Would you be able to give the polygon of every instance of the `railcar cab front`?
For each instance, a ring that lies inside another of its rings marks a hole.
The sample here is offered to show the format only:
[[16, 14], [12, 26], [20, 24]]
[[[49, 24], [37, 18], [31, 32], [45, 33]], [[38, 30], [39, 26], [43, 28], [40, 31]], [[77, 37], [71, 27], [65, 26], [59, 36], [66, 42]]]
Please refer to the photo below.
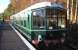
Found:
[[47, 30], [46, 33], [46, 39], [49, 40], [53, 40], [54, 42], [54, 43], [59, 40], [59, 41], [64, 42], [64, 38], [66, 33], [67, 19], [66, 10], [63, 5], [55, 3], [54, 3], [50, 6], [52, 7], [46, 7], [46, 25], [47, 23], [46, 27], [47, 25], [46, 30]]
[[[67, 23], [67, 19], [66, 10], [63, 5], [56, 3], [52, 3], [51, 6], [47, 6], [35, 9], [32, 10], [33, 13], [32, 14], [33, 18], [32, 16], [32, 30], [33, 28], [32, 34], [33, 32], [32, 36], [32, 40], [37, 39], [39, 40], [37, 41], [44, 41], [45, 43], [49, 43], [50, 41], [53, 42], [54, 40], [55, 44], [58, 40], [63, 42], [65, 40], [61, 40], [63, 39], [64, 36], [65, 38], [66, 28], [67, 24], [65, 23]], [[55, 43], [55, 41], [56, 41], [56, 42]]]

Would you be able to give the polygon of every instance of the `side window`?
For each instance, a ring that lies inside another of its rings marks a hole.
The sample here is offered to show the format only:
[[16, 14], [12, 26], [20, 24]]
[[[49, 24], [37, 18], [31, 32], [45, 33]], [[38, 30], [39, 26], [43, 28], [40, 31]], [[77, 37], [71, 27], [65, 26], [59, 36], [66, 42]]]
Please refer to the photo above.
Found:
[[21, 17], [21, 24], [23, 27], [23, 17]]
[[29, 21], [29, 17], [30, 17], [28, 13], [28, 23]]
[[44, 11], [42, 9], [38, 9], [38, 10], [33, 11], [33, 18], [32, 16], [33, 20], [32, 18], [33, 22], [33, 29], [44, 29], [45, 27], [45, 20]]
[[30, 28], [30, 24], [31, 26], [30, 19], [30, 14], [26, 14], [28, 15], [27, 19], [27, 23], [29, 30]]
[[28, 17], [27, 13], [24, 12], [24, 27], [27, 27], [27, 17]]
[[26, 27], [26, 20], [24, 20], [24, 27]]

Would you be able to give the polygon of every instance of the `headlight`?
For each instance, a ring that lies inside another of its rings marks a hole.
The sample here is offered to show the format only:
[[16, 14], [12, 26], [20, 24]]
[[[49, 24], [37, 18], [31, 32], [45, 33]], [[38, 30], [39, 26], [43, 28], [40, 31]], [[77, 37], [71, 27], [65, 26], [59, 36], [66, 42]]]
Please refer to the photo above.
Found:
[[61, 25], [61, 28], [65, 28], [65, 25]]
[[41, 41], [42, 40], [42, 36], [40, 35], [38, 35], [38, 41]]
[[53, 27], [49, 27], [49, 29], [53, 29]]

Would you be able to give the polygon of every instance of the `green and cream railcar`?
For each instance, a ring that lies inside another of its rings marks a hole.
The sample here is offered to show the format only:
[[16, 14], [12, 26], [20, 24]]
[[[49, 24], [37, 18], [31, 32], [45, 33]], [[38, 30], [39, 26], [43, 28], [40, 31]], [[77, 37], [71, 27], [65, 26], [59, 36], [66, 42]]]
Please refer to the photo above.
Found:
[[23, 31], [23, 35], [25, 35], [29, 40], [30, 41], [35, 44], [36, 42], [36, 44], [40, 42], [40, 41], [51, 40], [55, 38], [55, 39], [58, 38], [59, 34], [63, 34], [61, 35], [65, 34], [66, 26], [67, 21], [66, 23], [67, 18], [66, 14], [66, 10], [63, 5], [62, 5], [58, 3], [44, 2], [40, 2], [42, 3], [38, 3], [32, 6], [31, 6], [24, 10], [16, 14], [11, 16], [13, 18], [12, 21], [14, 22], [12, 22], [15, 28], [16, 27], [19, 31], [20, 29], [22, 33]]

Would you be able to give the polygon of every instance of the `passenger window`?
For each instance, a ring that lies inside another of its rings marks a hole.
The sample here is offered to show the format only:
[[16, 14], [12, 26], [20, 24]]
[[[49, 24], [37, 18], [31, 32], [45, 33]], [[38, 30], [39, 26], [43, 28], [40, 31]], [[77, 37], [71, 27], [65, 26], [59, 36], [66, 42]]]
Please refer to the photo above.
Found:
[[33, 11], [33, 18], [32, 16], [33, 20], [32, 18], [33, 22], [33, 29], [44, 29], [45, 27], [45, 20], [44, 11], [42, 10], [35, 10], [37, 11]]
[[28, 13], [28, 23], [29, 21], [29, 17], [30, 17]]
[[24, 20], [24, 27], [26, 27], [26, 20]]

